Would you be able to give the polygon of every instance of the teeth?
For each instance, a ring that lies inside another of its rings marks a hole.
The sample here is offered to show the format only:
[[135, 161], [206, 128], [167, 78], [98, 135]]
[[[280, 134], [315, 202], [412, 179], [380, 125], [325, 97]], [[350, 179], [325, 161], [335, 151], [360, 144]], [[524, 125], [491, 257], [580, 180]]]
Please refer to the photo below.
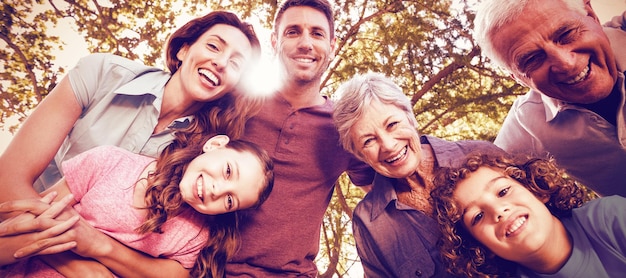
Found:
[[506, 237], [507, 236], [511, 234], [521, 227], [526, 221], [528, 219], [525, 217], [521, 217], [516, 220], [515, 221], [509, 228], [506, 233]]
[[299, 62], [307, 63], [311, 63], [314, 62], [314, 59], [306, 58], [296, 58], [295, 60]]
[[206, 69], [200, 69], [197, 71], [201, 74], [210, 82], [215, 86], [218, 86], [219, 84], [219, 80], [217, 76], [216, 76], [210, 71]]
[[197, 179], [196, 183], [197, 189], [197, 193], [200, 200], [203, 200], [203, 180], [201, 176]]
[[401, 152], [396, 156], [392, 158], [385, 160], [385, 162], [390, 163], [392, 163], [396, 161], [402, 157], [407, 153], [407, 148], [409, 147], [405, 147], [402, 152]]
[[575, 77], [570, 80], [563, 82], [569, 85], [572, 84], [582, 81], [588, 74], [590, 67], [588, 66]]

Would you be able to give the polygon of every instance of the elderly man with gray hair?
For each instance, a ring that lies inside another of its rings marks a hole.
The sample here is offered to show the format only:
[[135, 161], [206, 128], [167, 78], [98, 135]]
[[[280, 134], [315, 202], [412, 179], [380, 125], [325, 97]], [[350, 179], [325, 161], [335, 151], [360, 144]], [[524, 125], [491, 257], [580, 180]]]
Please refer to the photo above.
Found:
[[602, 26], [589, 0], [483, 0], [476, 13], [474, 35], [484, 54], [497, 65], [508, 71], [517, 82], [530, 88], [529, 92], [515, 101], [494, 143], [509, 152], [524, 152], [538, 155], [549, 154], [570, 174], [601, 195], [626, 195], [626, 112], [624, 108], [624, 71], [626, 67], [626, 53], [623, 48], [626, 43], [626, 34], [623, 30], [624, 17], [616, 17], [606, 26]]

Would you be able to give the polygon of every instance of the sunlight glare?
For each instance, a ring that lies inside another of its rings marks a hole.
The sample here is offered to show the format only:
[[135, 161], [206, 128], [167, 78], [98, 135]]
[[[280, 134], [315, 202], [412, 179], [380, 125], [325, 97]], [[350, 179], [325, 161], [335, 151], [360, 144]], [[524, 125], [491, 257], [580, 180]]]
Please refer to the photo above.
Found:
[[[242, 77], [242, 85], [246, 94], [250, 94], [256, 96], [269, 96], [279, 89], [279, 80], [278, 72], [279, 74], [278, 66], [274, 58], [263, 55], [258, 63], [257, 63], [247, 72], [245, 77]], [[266, 49], [264, 49], [264, 54], [265, 54]]]
[[252, 24], [260, 42], [262, 50], [261, 56], [258, 62], [247, 72], [245, 77], [243, 77], [242, 82], [245, 92], [254, 96], [269, 96], [274, 93], [279, 89], [281, 79], [279, 75], [280, 70], [277, 62], [275, 58], [271, 44], [271, 35], [272, 31], [262, 26], [259, 19], [254, 17], [247, 20], [250, 24]]

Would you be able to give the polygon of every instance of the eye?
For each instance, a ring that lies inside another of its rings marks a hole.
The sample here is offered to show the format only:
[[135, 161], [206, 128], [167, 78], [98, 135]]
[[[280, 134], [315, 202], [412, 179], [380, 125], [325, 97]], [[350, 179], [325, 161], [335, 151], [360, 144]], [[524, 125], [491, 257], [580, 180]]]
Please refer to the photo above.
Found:
[[241, 62], [237, 59], [232, 59], [231, 58], [230, 63], [233, 67], [235, 70], [239, 70], [241, 66]]
[[230, 178], [231, 176], [231, 172], [232, 172], [230, 163], [227, 163], [226, 169], [225, 171], [225, 175], [226, 179]]
[[395, 127], [399, 124], [399, 121], [393, 121], [395, 122], [390, 122], [387, 126], [388, 129], [391, 129]]
[[227, 210], [229, 211], [233, 209], [233, 199], [232, 195], [228, 195], [227, 198]]
[[289, 29], [285, 31], [285, 36], [289, 37], [293, 37], [298, 35], [300, 33], [295, 29]]
[[212, 50], [217, 51], [219, 51], [219, 47], [216, 44], [212, 43], [207, 43], [207, 47]]
[[323, 32], [319, 31], [314, 31], [313, 33], [312, 31], [312, 36], [323, 38], [325, 37], [325, 34]]
[[499, 197], [503, 197], [509, 192], [510, 188], [510, 187], [511, 186], [507, 187], [499, 191], [498, 194]]
[[484, 216], [484, 212], [479, 212], [478, 214], [474, 216], [474, 217], [471, 221], [471, 225], [473, 226], [477, 224]]
[[573, 28], [567, 30], [560, 35], [557, 42], [561, 44], [567, 44], [571, 43], [576, 39], [578, 32], [578, 28]]
[[368, 138], [366, 138], [363, 142], [363, 146], [364, 148], [370, 146], [372, 143], [373, 145], [374, 139], [375, 138], [370, 137]]
[[545, 59], [545, 55], [542, 51], [541, 53], [532, 53], [528, 55], [527, 55], [522, 59], [519, 60], [521, 61], [518, 66], [521, 72], [526, 73], [530, 71], [532, 71], [536, 69], [542, 64]]

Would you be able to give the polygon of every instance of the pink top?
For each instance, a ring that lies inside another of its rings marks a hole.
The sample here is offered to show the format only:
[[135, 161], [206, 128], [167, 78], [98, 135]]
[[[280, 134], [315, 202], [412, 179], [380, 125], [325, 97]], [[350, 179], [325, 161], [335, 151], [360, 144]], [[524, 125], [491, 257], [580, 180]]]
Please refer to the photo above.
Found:
[[[140, 175], [147, 165], [155, 159], [132, 153], [114, 146], [100, 146], [87, 151], [67, 161], [63, 165], [65, 177], [70, 190], [75, 196], [77, 203], [74, 207], [86, 221], [101, 231], [132, 248], [139, 250], [155, 257], [169, 258], [178, 261], [183, 267], [188, 268], [192, 267], [201, 248], [208, 238], [208, 229], [203, 229], [205, 216], [190, 208], [178, 216], [167, 221], [162, 227], [163, 233], [138, 234], [135, 230], [144, 220], [144, 212], [132, 206], [134, 186]], [[49, 277], [51, 268], [46, 269], [47, 265], [43, 263], [24, 262], [21, 267], [14, 265], [25, 270], [29, 277]], [[10, 277], [22, 277], [18, 274]]]

